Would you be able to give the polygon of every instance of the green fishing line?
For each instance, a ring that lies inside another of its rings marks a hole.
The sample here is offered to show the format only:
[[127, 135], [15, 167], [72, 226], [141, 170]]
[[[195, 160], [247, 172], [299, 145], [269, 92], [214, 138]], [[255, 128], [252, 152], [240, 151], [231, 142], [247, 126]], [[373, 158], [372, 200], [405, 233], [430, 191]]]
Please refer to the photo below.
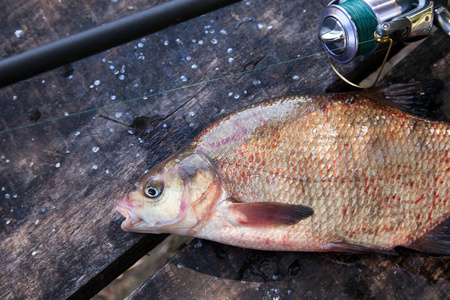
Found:
[[358, 34], [359, 39], [359, 43], [358, 50], [356, 56], [366, 54], [372, 51], [376, 47], [377, 43], [373, 38], [373, 34], [376, 28], [378, 21], [375, 15], [371, 9], [364, 1], [360, 0], [350, 0], [338, 5], [346, 10], [351, 17], [356, 26]]

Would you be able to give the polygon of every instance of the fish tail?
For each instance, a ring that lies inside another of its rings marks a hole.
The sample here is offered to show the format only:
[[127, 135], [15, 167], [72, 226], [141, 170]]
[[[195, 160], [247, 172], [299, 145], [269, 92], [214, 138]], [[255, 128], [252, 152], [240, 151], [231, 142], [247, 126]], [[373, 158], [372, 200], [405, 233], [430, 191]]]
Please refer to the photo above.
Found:
[[432, 230], [421, 237], [406, 247], [409, 248], [424, 252], [437, 254], [444, 255], [450, 255], [450, 217], [448, 217]]
[[360, 92], [359, 94], [372, 100], [382, 105], [398, 109], [409, 114], [435, 119], [437, 118], [435, 111], [440, 107], [434, 100], [436, 93], [443, 84], [443, 82], [439, 80], [431, 80], [429, 81], [421, 81], [412, 83], [400, 84], [394, 84], [380, 87]]

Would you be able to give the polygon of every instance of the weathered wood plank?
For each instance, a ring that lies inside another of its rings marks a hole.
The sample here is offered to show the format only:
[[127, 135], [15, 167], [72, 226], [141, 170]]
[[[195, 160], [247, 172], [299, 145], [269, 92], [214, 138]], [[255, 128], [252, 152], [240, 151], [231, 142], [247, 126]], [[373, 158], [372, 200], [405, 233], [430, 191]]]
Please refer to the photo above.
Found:
[[[0, 271], [0, 299], [88, 297], [103, 287], [115, 274], [107, 275], [113, 267], [116, 273], [130, 265], [162, 237], [125, 233], [120, 230], [121, 218], [113, 209], [124, 192], [129, 191], [145, 169], [154, 165], [178, 149], [214, 120], [246, 105], [282, 95], [321, 92], [335, 79], [324, 57], [317, 56], [184, 89], [174, 90], [191, 84], [285, 61], [297, 57], [304, 57], [323, 50], [316, 39], [317, 16], [328, 0], [308, 2], [245, 1], [179, 25], [141, 40], [111, 50], [0, 90], [1, 105], [0, 116], [0, 202], [0, 259], [4, 266]], [[3, 58], [151, 6], [158, 1], [103, 1], [51, 2], [36, 0], [24, 3], [3, 0], [0, 4], [1, 45], [0, 52]], [[130, 128], [109, 119], [130, 125], [136, 115], [150, 117], [154, 124], [151, 141], [141, 145], [137, 137], [128, 133]], [[19, 28], [25, 31], [20, 39], [14, 34]], [[61, 119], [35, 124], [37, 118], [39, 122], [61, 117]], [[124, 100], [136, 100], [120, 104]]]
[[127, 300], [152, 299], [220, 299], [437, 299], [446, 299], [450, 291], [450, 266], [449, 259], [445, 257], [432, 257], [428, 255], [401, 249], [396, 257], [379, 254], [352, 255], [335, 253], [266, 252], [244, 249], [223, 245], [208, 241], [194, 240], [167, 264], [128, 297]]
[[[450, 293], [450, 258], [430, 255], [398, 247], [396, 256], [379, 254], [352, 255], [336, 253], [313, 253], [269, 252], [242, 249], [196, 239], [181, 251], [167, 264], [129, 296], [128, 300], [185, 298], [210, 299], [213, 294], [215, 299], [446, 299]], [[450, 44], [447, 37], [440, 32], [436, 33], [395, 66], [383, 79], [384, 83], [437, 79], [442, 80], [444, 84], [437, 96], [437, 101], [441, 106], [439, 113], [441, 119], [449, 120], [450, 106], [449, 96], [450, 90]]]
[[[136, 235], [124, 235], [119, 229], [120, 221], [113, 211], [117, 193], [121, 193], [119, 185], [113, 186], [108, 182], [127, 171], [127, 162], [113, 162], [119, 155], [114, 156], [114, 151], [103, 151], [107, 145], [103, 140], [108, 139], [112, 149], [124, 139], [117, 136], [112, 135], [106, 122], [95, 118], [95, 112], [70, 118], [66, 121], [15, 131], [1, 136], [0, 152], [2, 156], [0, 182], [1, 189], [0, 224], [1, 248], [0, 257], [4, 267], [0, 272], [2, 283], [0, 299], [56, 299], [76, 295], [87, 298], [113, 279], [165, 237], [147, 237]], [[156, 1], [136, 1], [132, 4], [124, 2], [82, 1], [75, 3], [64, 2], [30, 1], [26, 2], [2, 1], [0, 10], [2, 26], [1, 57], [12, 55], [120, 17], [154, 5]], [[100, 55], [0, 90], [2, 100], [2, 111], [0, 117], [0, 130], [22, 125], [32, 124], [30, 110], [40, 111], [41, 119], [64, 116], [65, 112], [77, 112], [84, 109], [102, 105], [106, 97], [100, 92], [89, 87], [95, 78], [106, 81], [105, 68]], [[135, 58], [132, 45], [122, 52], [124, 60]], [[96, 156], [91, 149], [96, 146], [103, 147]], [[23, 29], [23, 36], [17, 38], [14, 31]], [[124, 154], [129, 144], [123, 143], [121, 148]], [[130, 87], [124, 86], [122, 90], [125, 94]], [[98, 169], [92, 168], [95, 164], [100, 165]], [[104, 173], [109, 166], [110, 174]], [[95, 122], [102, 125], [96, 127]]]

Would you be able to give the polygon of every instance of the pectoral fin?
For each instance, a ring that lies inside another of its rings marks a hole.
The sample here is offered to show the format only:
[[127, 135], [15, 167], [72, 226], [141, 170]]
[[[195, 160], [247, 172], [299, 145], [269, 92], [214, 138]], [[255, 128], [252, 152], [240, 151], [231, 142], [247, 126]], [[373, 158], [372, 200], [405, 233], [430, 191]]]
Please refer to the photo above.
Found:
[[314, 210], [310, 207], [301, 205], [296, 205], [280, 203], [275, 203], [263, 202], [261, 203], [234, 203], [229, 205], [228, 209], [229, 217], [238, 224], [249, 226], [255, 226], [262, 227], [282, 225], [293, 225], [306, 218], [314, 214]]

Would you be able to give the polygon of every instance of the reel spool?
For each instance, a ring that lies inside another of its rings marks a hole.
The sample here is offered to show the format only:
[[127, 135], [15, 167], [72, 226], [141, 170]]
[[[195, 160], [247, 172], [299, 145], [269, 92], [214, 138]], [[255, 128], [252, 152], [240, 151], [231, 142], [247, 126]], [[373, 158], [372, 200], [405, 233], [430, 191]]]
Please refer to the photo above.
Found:
[[320, 16], [319, 27], [319, 38], [331, 58], [340, 63], [346, 63], [358, 56], [371, 53], [377, 46], [381, 42], [392, 38], [398, 42], [412, 38], [418, 39], [429, 35], [433, 24], [434, 15], [437, 15], [442, 28], [450, 35], [448, 11], [446, 7], [448, 1], [410, 0], [353, 0], [343, 1], [335, 0], [325, 7]]

